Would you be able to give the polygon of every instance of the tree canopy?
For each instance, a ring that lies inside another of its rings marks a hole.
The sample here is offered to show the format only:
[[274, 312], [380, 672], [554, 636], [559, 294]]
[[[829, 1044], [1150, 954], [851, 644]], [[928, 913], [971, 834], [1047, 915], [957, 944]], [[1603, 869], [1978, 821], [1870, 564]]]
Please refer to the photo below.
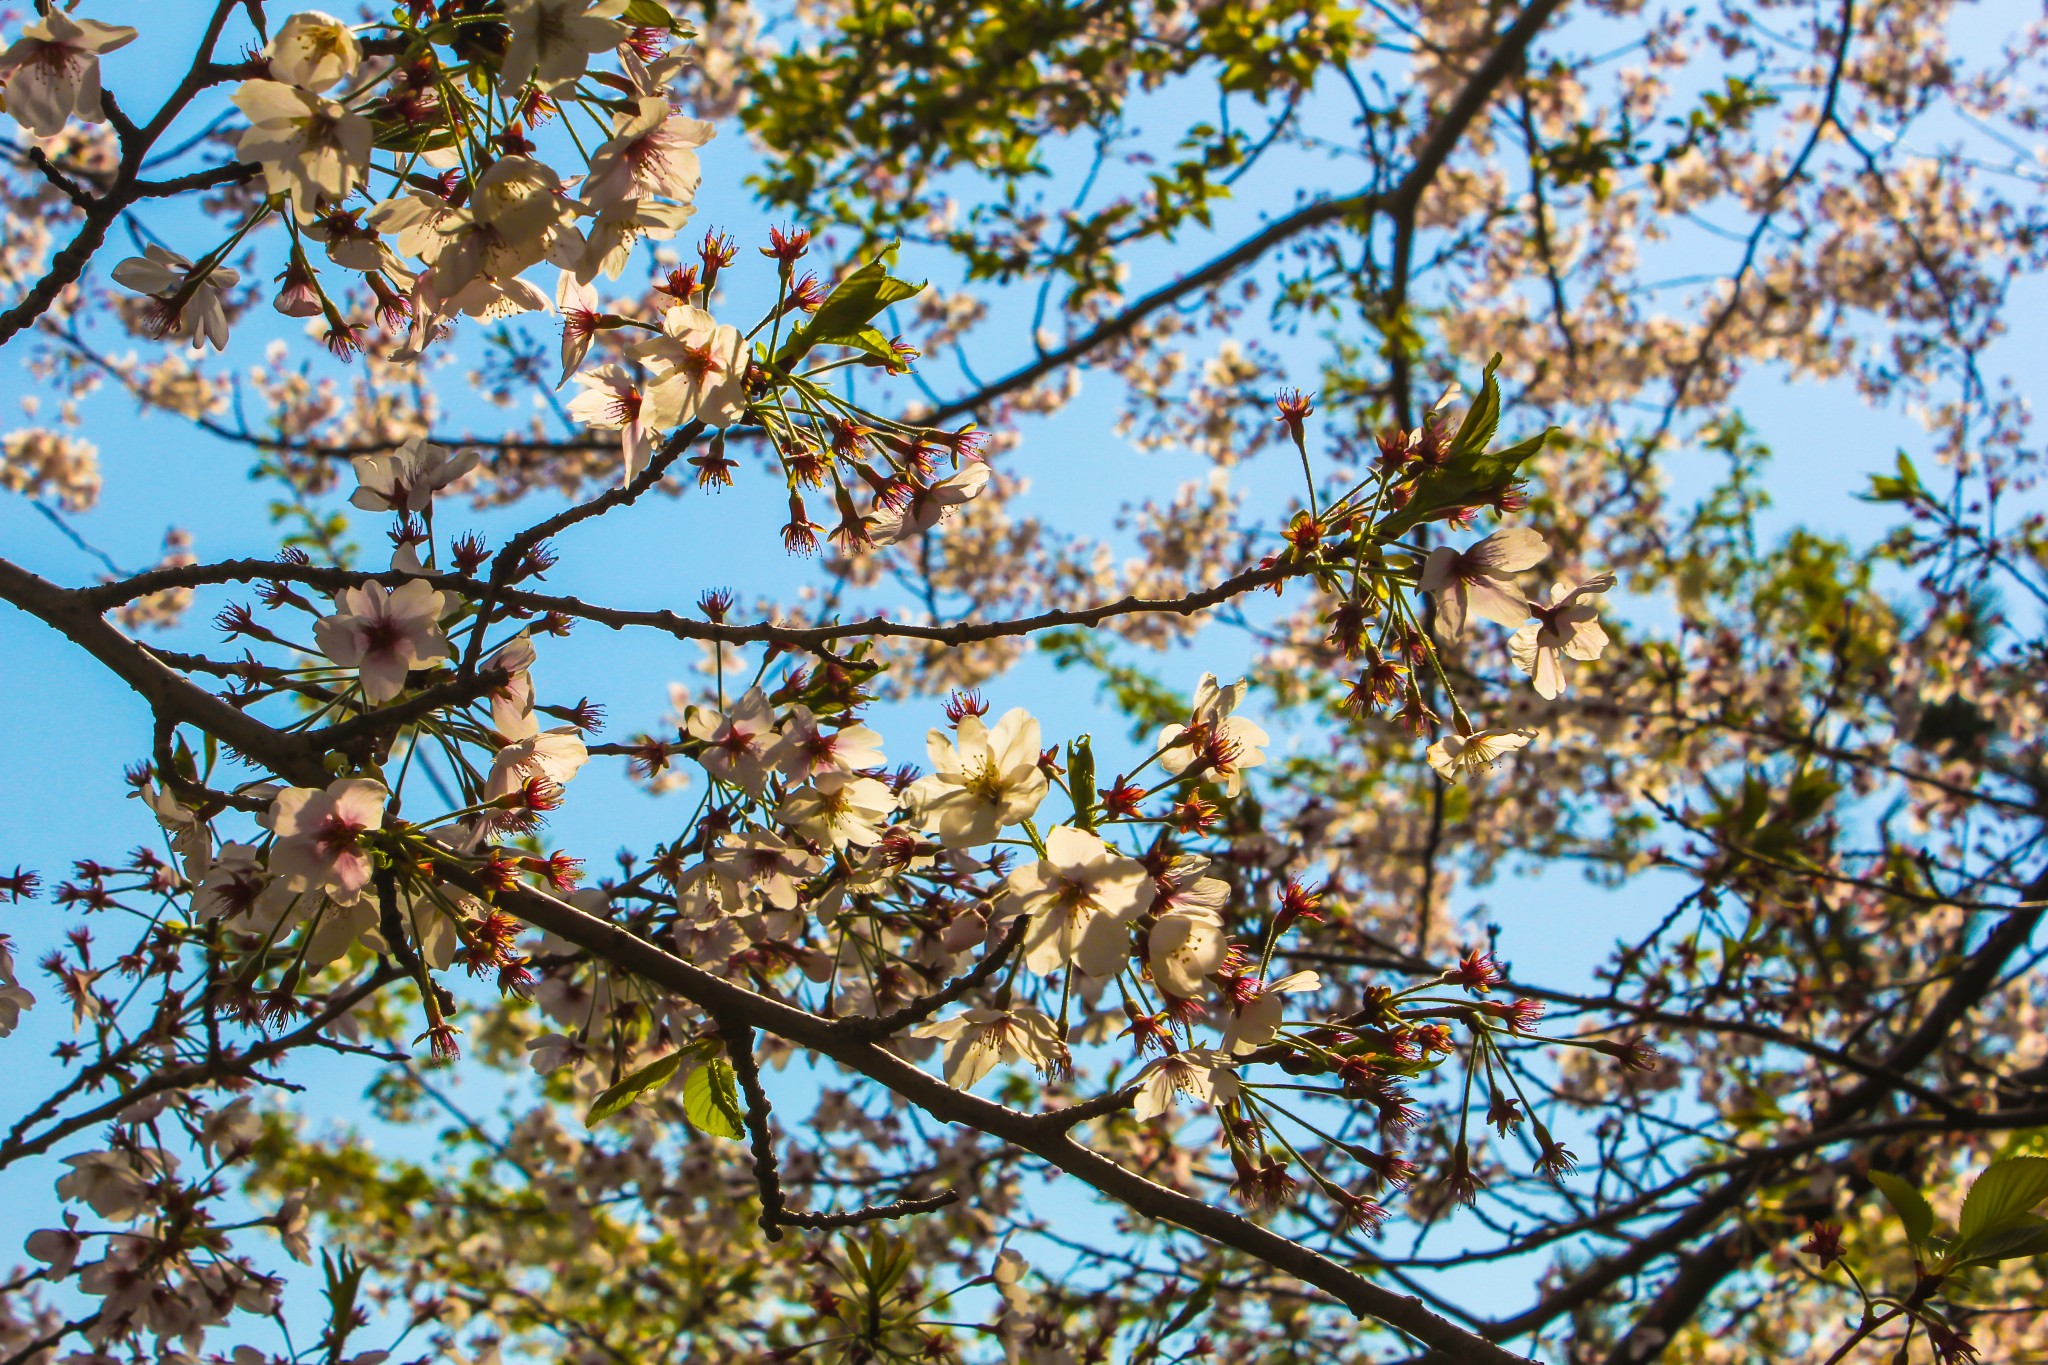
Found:
[[[77, 774], [139, 798], [120, 822], [40, 809], [0, 875], [0, 1157], [22, 1254], [0, 1261], [0, 1362], [726, 1361], [1939, 1362], [2048, 1359], [2048, 1043], [2043, 1037], [2048, 549], [2025, 386], [2038, 353], [2048, 115], [2041, 16], [1951, 3], [1423, 3], [417, 0], [338, 15], [249, 1], [38, 3], [6, 22], [1, 334], [20, 416], [0, 432], [8, 649], [113, 685], [137, 743], [16, 703], [10, 826]], [[96, 538], [122, 481], [148, 485], [161, 562]]]

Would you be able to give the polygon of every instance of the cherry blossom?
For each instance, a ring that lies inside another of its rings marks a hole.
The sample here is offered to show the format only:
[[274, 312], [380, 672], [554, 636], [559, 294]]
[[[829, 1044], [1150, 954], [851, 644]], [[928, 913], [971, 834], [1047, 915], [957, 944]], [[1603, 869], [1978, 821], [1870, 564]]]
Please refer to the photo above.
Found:
[[1424, 563], [1418, 587], [1436, 598], [1438, 627], [1446, 640], [1459, 640], [1472, 614], [1511, 627], [1520, 625], [1528, 616], [1526, 600], [1510, 576], [1543, 561], [1550, 549], [1539, 533], [1525, 526], [1499, 529], [1462, 552], [1443, 545], [1431, 550]]
[[484, 664], [486, 670], [507, 673], [507, 681], [489, 693], [493, 728], [501, 739], [514, 742], [533, 738], [540, 732], [535, 714], [535, 699], [530, 670], [537, 658], [530, 634], [523, 632], [489, 655]]
[[408, 672], [451, 656], [440, 619], [450, 608], [442, 593], [416, 578], [393, 590], [373, 581], [336, 593], [337, 612], [314, 623], [315, 640], [324, 655], [338, 666], [358, 669], [365, 703], [377, 707], [395, 698], [405, 689]]
[[215, 263], [197, 271], [190, 260], [155, 243], [145, 245], [143, 257], [129, 257], [115, 266], [112, 277], [122, 285], [157, 300], [158, 307], [152, 322], [159, 335], [175, 334], [191, 339], [195, 351], [210, 343], [216, 350], [225, 350], [229, 331], [222, 293], [239, 282], [239, 272]]
[[531, 79], [544, 90], [575, 81], [582, 76], [592, 55], [611, 49], [626, 37], [628, 29], [614, 17], [624, 9], [623, 0], [602, 0], [594, 6], [587, 0], [509, 0], [504, 14], [511, 31], [499, 77], [504, 90], [516, 91]]
[[325, 202], [338, 202], [365, 181], [374, 135], [370, 120], [307, 90], [280, 81], [249, 80], [238, 88], [231, 99], [251, 122], [237, 144], [238, 155], [262, 165], [267, 189], [272, 194], [288, 192], [298, 213], [311, 216]]
[[692, 203], [702, 180], [701, 167], [695, 150], [715, 138], [717, 128], [707, 121], [674, 114], [665, 96], [653, 95], [640, 97], [630, 110], [617, 116], [613, 137], [592, 151], [582, 192], [600, 208], [652, 195], [686, 204]]
[[563, 367], [560, 383], [566, 383], [581, 365], [590, 348], [603, 315], [596, 291], [573, 271], [563, 269], [557, 280], [556, 308], [563, 320], [561, 355]]
[[697, 760], [713, 778], [732, 784], [757, 797], [763, 793], [771, 767], [770, 752], [776, 738], [773, 710], [759, 686], [751, 688], [725, 714], [706, 707], [692, 708], [686, 723], [687, 734], [704, 743]]
[[1207, 977], [1223, 965], [1229, 948], [1222, 919], [1212, 911], [1190, 908], [1160, 915], [1147, 937], [1147, 958], [1155, 982], [1169, 994], [1185, 999], [1198, 997], [1205, 992]]
[[901, 508], [885, 507], [877, 511], [871, 533], [877, 543], [888, 545], [932, 529], [956, 508], [974, 500], [987, 485], [992, 473], [986, 464], [974, 460], [947, 477], [929, 485], [914, 486], [907, 504]]
[[498, 749], [482, 793], [487, 800], [499, 800], [511, 795], [533, 779], [540, 778], [558, 787], [567, 785], [588, 761], [588, 748], [573, 725], [543, 731]]
[[295, 891], [318, 890], [337, 903], [352, 904], [370, 883], [373, 867], [363, 836], [382, 827], [389, 792], [381, 782], [360, 778], [342, 778], [322, 790], [293, 787], [278, 792], [262, 821], [277, 836], [269, 855], [269, 870], [283, 886]]
[[745, 411], [746, 345], [735, 327], [719, 324], [701, 308], [683, 305], [667, 309], [662, 321], [662, 336], [636, 344], [629, 354], [648, 366], [655, 376], [647, 392], [667, 425], [698, 419], [720, 428], [737, 422]]
[[661, 432], [677, 422], [677, 410], [669, 405], [675, 393], [646, 390], [632, 373], [618, 364], [604, 364], [571, 376], [583, 388], [566, 405], [570, 418], [587, 427], [619, 431], [623, 461], [622, 482], [629, 482], [646, 466]]
[[1231, 1054], [1212, 1048], [1187, 1048], [1155, 1060], [1139, 1077], [1133, 1112], [1141, 1122], [1168, 1112], [1182, 1097], [1215, 1104], [1225, 1103], [1237, 1096], [1239, 1087]]
[[1508, 641], [1515, 664], [1532, 677], [1536, 692], [1547, 700], [1561, 696], [1568, 680], [1564, 659], [1587, 661], [1598, 659], [1609, 641], [1597, 618], [1597, 608], [1584, 598], [1610, 590], [1616, 582], [1612, 574], [1602, 573], [1576, 585], [1561, 580], [1552, 585], [1543, 601], [1529, 603], [1529, 611], [1537, 618], [1522, 625]]
[[1094, 977], [1112, 977], [1130, 954], [1128, 924], [1150, 907], [1156, 890], [1142, 864], [1109, 848], [1097, 835], [1061, 824], [1047, 834], [1045, 859], [1018, 868], [1005, 883], [1010, 907], [1033, 920], [1024, 940], [1024, 965], [1043, 976], [1070, 965]]
[[809, 784], [790, 791], [777, 808], [776, 818], [798, 830], [806, 839], [840, 849], [849, 844], [867, 848], [881, 839], [881, 826], [898, 805], [895, 795], [886, 784], [872, 778], [827, 771], [816, 774]]
[[430, 509], [434, 496], [478, 466], [479, 458], [475, 452], [466, 450], [453, 455], [443, 447], [429, 443], [423, 434], [409, 437], [390, 455], [354, 457], [352, 464], [359, 485], [350, 498], [351, 504], [363, 510], [420, 513]]
[[1253, 983], [1249, 999], [1237, 1000], [1225, 1031], [1224, 1049], [1235, 1054], [1250, 1053], [1273, 1039], [1282, 1020], [1284, 1007], [1282, 997], [1289, 994], [1314, 992], [1321, 989], [1321, 979], [1315, 971], [1298, 971], [1268, 983]]
[[73, 1169], [55, 1183], [57, 1192], [62, 1198], [86, 1203], [103, 1218], [119, 1222], [130, 1221], [142, 1215], [151, 1203], [151, 1176], [137, 1170], [132, 1157], [118, 1151], [96, 1151], [65, 1158], [63, 1163]]
[[1197, 686], [1190, 723], [1168, 725], [1161, 730], [1157, 742], [1161, 764], [1175, 774], [1191, 772], [1223, 786], [1226, 795], [1236, 797], [1243, 789], [1245, 770], [1264, 763], [1263, 746], [1269, 741], [1265, 731], [1249, 720], [1231, 714], [1246, 694], [1249, 684], [1242, 679], [1226, 688], [1219, 686], [1213, 674], [1204, 674]]
[[1534, 738], [1534, 732], [1523, 729], [1479, 729], [1468, 735], [1447, 734], [1427, 749], [1426, 758], [1432, 768], [1446, 781], [1457, 781], [1460, 774], [1495, 765], [1507, 754], [1524, 747]]
[[355, 75], [363, 56], [360, 42], [346, 23], [321, 11], [304, 11], [290, 15], [278, 29], [265, 50], [273, 79], [317, 94]]
[[977, 1007], [947, 1019], [928, 1022], [910, 1031], [915, 1036], [944, 1040], [944, 1069], [947, 1083], [959, 1089], [971, 1089], [999, 1065], [1024, 1060], [1045, 1073], [1064, 1063], [1068, 1052], [1053, 1021], [1041, 1011], [1024, 1006], [1007, 1010]]
[[822, 726], [810, 708], [799, 703], [790, 708], [766, 760], [786, 776], [801, 781], [823, 773], [847, 774], [881, 767], [885, 761], [879, 734], [860, 722], [831, 728]]
[[1049, 781], [1039, 766], [1040, 723], [1022, 708], [1012, 708], [989, 730], [978, 715], [965, 715], [958, 724], [956, 738], [939, 729], [930, 730], [926, 746], [933, 773], [919, 780], [907, 795], [923, 813], [925, 830], [936, 831], [947, 848], [969, 847], [993, 840], [1004, 827], [1022, 822], [1034, 814], [1049, 790]]
[[138, 36], [135, 28], [72, 17], [53, 8], [23, 30], [22, 35], [0, 55], [0, 73], [7, 75], [5, 107], [20, 125], [43, 139], [58, 135], [73, 115], [87, 123], [104, 122], [100, 76], [100, 55], [121, 48]]

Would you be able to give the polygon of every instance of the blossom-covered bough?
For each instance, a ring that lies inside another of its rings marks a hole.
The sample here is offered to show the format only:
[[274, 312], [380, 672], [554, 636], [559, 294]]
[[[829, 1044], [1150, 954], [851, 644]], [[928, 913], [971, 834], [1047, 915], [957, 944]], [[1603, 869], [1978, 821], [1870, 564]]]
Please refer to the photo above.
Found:
[[[1755, 552], [1739, 422], [1723, 426], [1739, 472], [1671, 549], [1634, 522], [1662, 432], [1613, 457], [1618, 396], [1574, 426], [1541, 368], [1509, 412], [1491, 332], [1440, 321], [1450, 353], [1492, 360], [1423, 409], [1411, 297], [1423, 205], [1482, 118], [1554, 122], [1529, 53], [1560, 7], [1542, 0], [1457, 37], [1414, 145], [1393, 157], [1358, 83], [1373, 187], [1312, 202], [1154, 294], [1117, 306], [1089, 243], [1170, 233], [1241, 144], [1101, 220], [948, 228], [924, 177], [972, 144], [1003, 174], [1015, 131], [970, 97], [861, 84], [918, 67], [899, 32], [848, 23], [861, 63], [737, 46], [784, 98], [744, 117], [771, 151], [818, 92], [843, 91], [842, 125], [905, 109], [858, 154], [823, 133], [763, 195], [860, 235], [834, 267], [808, 228], [695, 233], [721, 51], [662, 0], [417, 0], [365, 21], [221, 0], [165, 103], [140, 123], [99, 68], [135, 31], [49, 7], [0, 59], [22, 160], [67, 232], [0, 317], [0, 336], [261, 452], [292, 533], [276, 558], [200, 561], [176, 541], [158, 568], [71, 587], [0, 558], [0, 597], [125, 682], [154, 728], [128, 779], [164, 842], [62, 882], [36, 990], [0, 938], [0, 1035], [68, 1003], [67, 1075], [7, 1120], [0, 1170], [48, 1170], [65, 1214], [30, 1236], [0, 1312], [0, 1360], [480, 1358], [541, 1349], [573, 1359], [1271, 1358], [1650, 1361], [1690, 1332], [1726, 1283], [1789, 1315], [1841, 1296], [1832, 1280], [1746, 1271], [1770, 1247], [1850, 1267], [1860, 1320], [1793, 1331], [1822, 1360], [1878, 1339], [1961, 1359], [1975, 1271], [2040, 1249], [2036, 1168], [2001, 1163], [1941, 1240], [1917, 1186], [1955, 1180], [1977, 1148], [2048, 1125], [2029, 966], [2048, 887], [2038, 866], [2038, 703], [2009, 700], [2040, 649], [2003, 656], [1971, 570], [2040, 592], [2038, 523], [2006, 534], [1902, 463], [1872, 494], [1909, 512], [1893, 553], [1929, 568], [1915, 622], [1815, 545]], [[1111, 573], [1015, 521], [1004, 417], [1059, 405], [1039, 383], [1105, 353], [1131, 386], [1150, 441], [1292, 446], [1286, 505], [1264, 536], [1240, 537], [1219, 484], [1139, 516], [1142, 562]], [[1342, 354], [1319, 391], [1234, 399], [1270, 366], [1230, 343], [1185, 395], [1149, 366], [1177, 302], [1223, 284], [1294, 233], [1389, 221], [1394, 273], [1358, 268], [1386, 362]], [[546, 575], [604, 525], [752, 480], [776, 489], [777, 524], [721, 527], [737, 544], [828, 556], [825, 605], [613, 605], [553, 590]], [[1621, 943], [1593, 992], [1534, 987], [1444, 912], [1454, 855], [1478, 878], [1517, 848], [1695, 880], [1651, 936]], [[964, 399], [941, 400], [917, 366], [965, 325], [937, 292], [901, 276], [896, 239], [959, 252], [983, 280], [1042, 266], [1075, 279], [1073, 337]], [[599, 744], [605, 705], [566, 691], [575, 630], [599, 626], [701, 645], [709, 665], [658, 732]], [[307, 1135], [279, 1103], [321, 1053], [382, 1068], [372, 1097], [394, 1122], [439, 1105], [472, 1166], [430, 1168]], [[332, 357], [377, 376], [349, 399], [278, 362], [257, 374], [274, 427], [235, 426], [194, 365], [257, 326], [246, 277]], [[1124, 753], [1009, 704], [1002, 670], [1028, 642], [1103, 674], [1139, 737]], [[591, 766], [615, 763], [661, 798], [650, 833], [599, 878], [549, 828]], [[482, 331], [486, 389], [533, 394], [570, 434], [469, 440], [437, 428], [436, 371]], [[1100, 642], [1175, 643], [1213, 614], [1260, 642], [1248, 680], [1154, 681]], [[1428, 1272], [1553, 1249], [1564, 1253], [1525, 1311], [1452, 1300]], [[1683, 587], [1687, 632], [1617, 651], [1602, 598], [1667, 568]], [[1220, 37], [1276, 17], [1186, 18], [1233, 88], [1307, 98], [1302, 72]], [[530, 1073], [532, 1094], [501, 1136], [441, 1087], [452, 1067]], [[185, 652], [137, 638], [203, 594], [238, 654]], [[1112, 1231], [1030, 1216], [1024, 1187], [1042, 1178], [1101, 1197]], [[563, 505], [492, 543], [463, 508], [553, 488]], [[1333, 10], [1289, 39], [1301, 62], [1343, 65], [1366, 39]], [[1580, 358], [1539, 175], [1533, 231], [1570, 367]], [[324, 1272], [325, 1319], [287, 1312], [272, 1248]], [[320, 499], [337, 494], [389, 529], [389, 557], [352, 552]], [[1839, 1221], [1875, 1186], [1903, 1220], [1844, 1258]], [[1918, 829], [1864, 850], [1853, 798], [1892, 795]], [[1658, 422], [1668, 429], [1738, 305], [1749, 258]], [[86, 324], [96, 301], [161, 358], [110, 357]], [[1842, 11], [1820, 125], [1856, 137], [1837, 107], [1855, 13]], [[1734, 86], [1694, 141], [1737, 133], [1765, 102]], [[1119, 43], [1016, 14], [1030, 47]], [[887, 732], [883, 700], [925, 705], [924, 738]], [[1034, 1280], [1014, 1242], [1072, 1258], [1070, 1272]], [[881, 609], [885, 574], [917, 587], [924, 612]], [[955, 34], [991, 74], [1020, 55]], [[145, 228], [134, 210], [162, 199], [196, 209]], [[1743, 600], [1754, 642], [1704, 608]], [[17, 868], [0, 895], [35, 901], [41, 879]], [[560, 353], [515, 329], [551, 312]], [[102, 260], [119, 224], [140, 254]]]

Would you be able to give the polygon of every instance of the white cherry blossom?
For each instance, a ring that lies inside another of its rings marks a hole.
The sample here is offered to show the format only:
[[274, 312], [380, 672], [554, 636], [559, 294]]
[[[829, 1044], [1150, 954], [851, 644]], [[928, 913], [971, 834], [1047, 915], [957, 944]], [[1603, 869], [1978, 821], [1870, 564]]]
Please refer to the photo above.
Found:
[[697, 759], [713, 778], [737, 786], [758, 798], [764, 792], [770, 769], [769, 751], [776, 738], [774, 712], [758, 685], [747, 692], [724, 714], [710, 707], [693, 707], [686, 723], [687, 734], [705, 744]]
[[602, 0], [593, 6], [588, 0], [509, 0], [504, 14], [511, 31], [500, 75], [501, 89], [514, 94], [531, 79], [545, 91], [577, 80], [585, 72], [591, 56], [616, 46], [628, 35], [628, 29], [614, 17], [624, 10], [624, 0]]
[[314, 93], [280, 81], [252, 80], [244, 82], [231, 98], [251, 122], [237, 144], [238, 155], [262, 166], [268, 193], [289, 193], [297, 213], [311, 217], [323, 201], [337, 203], [366, 180], [374, 134], [368, 119]]
[[566, 409], [571, 419], [588, 428], [619, 431], [623, 464], [622, 482], [629, 483], [647, 465], [661, 432], [676, 424], [675, 411], [664, 402], [674, 394], [660, 395], [643, 387], [638, 378], [619, 364], [604, 364], [571, 376], [582, 389], [567, 402]]
[[38, 137], [55, 137], [74, 116], [87, 123], [104, 122], [99, 56], [126, 45], [138, 35], [135, 28], [73, 17], [54, 8], [30, 25], [0, 57], [0, 72], [7, 76], [5, 95], [6, 110], [23, 127]]
[[808, 840], [836, 848], [854, 845], [867, 848], [881, 839], [883, 825], [898, 803], [889, 786], [877, 779], [830, 771], [817, 774], [809, 784], [792, 790], [777, 807], [776, 819], [794, 828]]
[[1224, 1049], [1240, 1056], [1255, 1050], [1273, 1039], [1283, 1018], [1284, 1006], [1282, 997], [1289, 994], [1314, 992], [1321, 989], [1320, 977], [1313, 971], [1299, 971], [1270, 982], [1256, 984], [1249, 1000], [1237, 1002], [1225, 1030]]
[[871, 535], [879, 544], [894, 543], [932, 529], [956, 508], [970, 502], [984, 490], [991, 475], [990, 467], [979, 461], [970, 461], [954, 473], [932, 484], [913, 488], [908, 503], [900, 509], [885, 507], [876, 513]]
[[419, 513], [429, 508], [435, 495], [478, 466], [479, 456], [472, 450], [453, 454], [418, 434], [409, 437], [389, 455], [354, 457], [352, 464], [359, 484], [349, 502], [362, 510]]
[[1185, 999], [1196, 998], [1206, 991], [1206, 978], [1221, 967], [1227, 955], [1228, 943], [1223, 923], [1215, 913], [1193, 908], [1160, 915], [1147, 937], [1147, 957], [1155, 982], [1167, 993]]
[[1535, 691], [1546, 699], [1554, 699], [1565, 690], [1568, 675], [1564, 660], [1590, 661], [1599, 658], [1609, 640], [1597, 619], [1597, 607], [1585, 598], [1608, 591], [1616, 582], [1612, 574], [1602, 573], [1576, 585], [1561, 580], [1552, 585], [1544, 599], [1528, 605], [1535, 618], [1521, 626], [1509, 640], [1510, 653], [1518, 667], [1532, 676]]
[[1112, 850], [1095, 834], [1064, 825], [1055, 827], [1046, 838], [1046, 857], [1015, 870], [1006, 881], [1007, 897], [1016, 910], [1033, 920], [1025, 936], [1023, 959], [1026, 967], [1042, 976], [1071, 965], [1093, 977], [1112, 977], [1130, 954], [1129, 924], [1151, 905], [1156, 890], [1142, 863]]
[[913, 1036], [944, 1040], [944, 1069], [947, 1083], [959, 1089], [971, 1089], [998, 1065], [1022, 1060], [1031, 1062], [1042, 1074], [1063, 1063], [1068, 1053], [1052, 1020], [1039, 1010], [1023, 1007], [1007, 1010], [972, 1008], [953, 1018], [925, 1023], [911, 1030]]
[[989, 730], [979, 716], [965, 715], [958, 724], [956, 738], [935, 727], [929, 732], [927, 750], [933, 773], [917, 782], [907, 795], [924, 817], [926, 830], [936, 832], [947, 847], [969, 847], [991, 841], [1005, 827], [1032, 817], [1048, 793], [1049, 780], [1039, 766], [1041, 738], [1039, 722], [1022, 708], [1012, 708]]
[[1227, 687], [1220, 687], [1214, 675], [1205, 673], [1197, 685], [1190, 722], [1163, 727], [1157, 741], [1162, 766], [1176, 775], [1195, 770], [1202, 779], [1218, 782], [1228, 796], [1235, 797], [1243, 790], [1245, 770], [1264, 764], [1263, 746], [1270, 741], [1266, 732], [1250, 720], [1231, 714], [1247, 693], [1248, 683], [1243, 679]]
[[221, 294], [239, 282], [239, 272], [217, 264], [195, 278], [193, 262], [155, 243], [145, 245], [143, 257], [129, 257], [113, 267], [113, 278], [125, 287], [156, 299], [158, 306], [154, 320], [160, 334], [176, 334], [191, 340], [196, 351], [209, 343], [217, 350], [224, 350], [230, 333]]
[[1535, 736], [1533, 731], [1522, 729], [1480, 729], [1469, 735], [1447, 734], [1427, 749], [1426, 758], [1432, 768], [1445, 780], [1456, 782], [1461, 774], [1496, 765], [1506, 754], [1526, 746]]
[[692, 203], [703, 178], [696, 150], [716, 137], [716, 126], [706, 121], [675, 114], [664, 94], [639, 97], [631, 110], [616, 117], [613, 137], [591, 152], [588, 176], [580, 188], [585, 196], [599, 208], [653, 195], [685, 204]]
[[1226, 1103], [1238, 1094], [1238, 1081], [1230, 1054], [1212, 1048], [1188, 1048], [1158, 1059], [1140, 1075], [1134, 1104], [1134, 1116], [1141, 1121], [1154, 1118], [1168, 1111], [1183, 1097], [1214, 1104]]
[[315, 93], [322, 92], [354, 75], [362, 61], [362, 46], [346, 22], [320, 11], [304, 11], [291, 15], [278, 29], [265, 50], [272, 79]]
[[687, 304], [669, 308], [663, 318], [661, 336], [636, 344], [629, 353], [649, 367], [654, 377], [647, 394], [670, 425], [700, 419], [712, 426], [723, 427], [738, 422], [745, 409], [746, 344], [735, 327], [719, 324], [704, 310]]
[[1462, 552], [1445, 545], [1431, 550], [1425, 561], [1417, 586], [1437, 599], [1437, 626], [1446, 640], [1460, 639], [1470, 617], [1475, 615], [1512, 628], [1527, 619], [1527, 601], [1510, 576], [1542, 562], [1550, 549], [1539, 533], [1524, 526], [1499, 529]]

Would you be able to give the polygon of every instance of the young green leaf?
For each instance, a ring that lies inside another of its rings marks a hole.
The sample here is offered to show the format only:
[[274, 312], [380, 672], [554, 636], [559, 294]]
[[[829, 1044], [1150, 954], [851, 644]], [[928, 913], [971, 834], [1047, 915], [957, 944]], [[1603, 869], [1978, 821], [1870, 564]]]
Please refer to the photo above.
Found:
[[1994, 1161], [1975, 1179], [1967, 1195], [1959, 1219], [1959, 1232], [1965, 1240], [2004, 1225], [2018, 1215], [2026, 1213], [2048, 1198], [2048, 1158], [2029, 1156]]
[[686, 1059], [701, 1050], [701, 1045], [693, 1044], [670, 1054], [632, 1073], [596, 1097], [586, 1117], [586, 1128], [590, 1128], [628, 1107], [639, 1095], [663, 1086], [671, 1080]]
[[2017, 1214], [2002, 1223], [1992, 1225], [1974, 1236], [1959, 1239], [1952, 1252], [1954, 1263], [1958, 1266], [1984, 1264], [2048, 1254], [2048, 1220], [2029, 1214]]
[[736, 1074], [726, 1058], [715, 1056], [693, 1070], [685, 1080], [683, 1094], [684, 1113], [689, 1122], [700, 1131], [736, 1140], [744, 1136], [743, 1116], [738, 1102]]
[[873, 260], [853, 271], [833, 289], [815, 313], [786, 338], [773, 358], [774, 364], [787, 371], [818, 345], [840, 345], [875, 353], [875, 339], [880, 339], [884, 350], [887, 342], [869, 324], [889, 306], [920, 293], [926, 285], [898, 279], [889, 273], [896, 249], [893, 244]]
[[1920, 1192], [1901, 1178], [1886, 1172], [1873, 1171], [1868, 1175], [1872, 1185], [1880, 1191], [1895, 1210], [1911, 1242], [1917, 1246], [1927, 1242], [1932, 1232], [1934, 1220], [1933, 1211]]

